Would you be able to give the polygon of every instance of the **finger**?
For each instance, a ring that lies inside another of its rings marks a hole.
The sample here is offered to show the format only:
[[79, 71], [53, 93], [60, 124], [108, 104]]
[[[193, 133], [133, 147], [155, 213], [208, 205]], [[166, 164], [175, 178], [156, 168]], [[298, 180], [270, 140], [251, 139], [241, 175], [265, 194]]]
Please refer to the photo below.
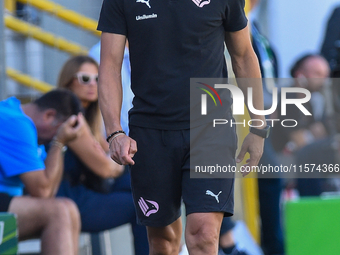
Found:
[[111, 156], [111, 159], [115, 161], [117, 164], [122, 165], [122, 164], [119, 159], [115, 156]]
[[134, 165], [135, 163], [130, 156], [131, 155], [124, 155], [121, 157], [121, 161], [123, 165]]
[[130, 143], [129, 154], [131, 158], [134, 156], [137, 151], [137, 144], [135, 140], [131, 139], [130, 138]]
[[77, 119], [80, 125], [81, 124], [85, 122], [85, 118], [82, 113], [79, 113], [77, 117]]
[[118, 164], [120, 165], [124, 165], [123, 164], [120, 157], [119, 149], [119, 145], [117, 144], [113, 141], [112, 143], [112, 147], [110, 149], [111, 158]]
[[241, 169], [243, 168], [243, 171], [240, 172], [242, 172], [242, 176], [244, 177], [250, 173], [251, 171], [251, 166], [250, 168], [249, 164], [246, 164], [242, 166]]
[[249, 169], [247, 164], [243, 165], [240, 167], [240, 172], [241, 172], [243, 177], [247, 175], [249, 173]]
[[74, 133], [75, 131], [78, 135], [78, 131], [84, 126], [85, 120], [82, 114], [78, 114], [76, 121], [72, 127], [73, 127]]
[[134, 165], [135, 163], [130, 156], [124, 156], [122, 157], [123, 161], [123, 165]]
[[121, 145], [120, 157], [119, 158], [122, 164], [125, 165], [130, 164], [134, 164], [134, 162], [131, 157], [129, 152], [130, 148], [130, 144], [132, 143], [128, 142], [126, 143], [124, 143], [122, 147]]
[[250, 167], [257, 166], [260, 159], [260, 154], [256, 152], [251, 152], [250, 155], [250, 160], [248, 164]]
[[67, 120], [67, 125], [68, 123], [71, 127], [72, 126], [76, 123], [77, 119], [77, 116], [75, 115], [70, 116]]
[[241, 148], [241, 149], [236, 159], [236, 162], [239, 163], [243, 160], [245, 155], [247, 151], [247, 149], [243, 144]]

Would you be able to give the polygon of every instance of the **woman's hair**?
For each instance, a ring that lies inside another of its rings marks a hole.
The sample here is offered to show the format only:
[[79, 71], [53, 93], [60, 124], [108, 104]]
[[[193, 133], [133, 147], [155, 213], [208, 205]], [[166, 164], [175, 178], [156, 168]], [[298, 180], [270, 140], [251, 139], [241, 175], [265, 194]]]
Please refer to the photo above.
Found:
[[[89, 63], [94, 65], [98, 68], [98, 63], [92, 58], [88, 56], [84, 55], [76, 56], [70, 58], [63, 66], [59, 74], [57, 85], [57, 87], [61, 88], [65, 88], [71, 90], [71, 85], [74, 79], [75, 75], [79, 70], [81, 66], [85, 63]], [[95, 102], [94, 102], [90, 102], [89, 106], [85, 110], [84, 108], [85, 113], [85, 117], [88, 123], [93, 134], [98, 141], [102, 135], [102, 120], [97, 99]]]

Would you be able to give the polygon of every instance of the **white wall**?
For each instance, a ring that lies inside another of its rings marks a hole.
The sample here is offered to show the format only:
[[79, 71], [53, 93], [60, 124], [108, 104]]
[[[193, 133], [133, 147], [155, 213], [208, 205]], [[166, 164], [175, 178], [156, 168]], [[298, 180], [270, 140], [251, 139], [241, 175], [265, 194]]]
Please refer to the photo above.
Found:
[[276, 51], [279, 59], [280, 73], [280, 77], [289, 77], [289, 71], [290, 67], [297, 58], [307, 52], [318, 52], [320, 51], [326, 25], [334, 7], [340, 4], [340, 0], [261, 0], [261, 2], [254, 12], [254, 18], [259, 21], [262, 29], [269, 39]]

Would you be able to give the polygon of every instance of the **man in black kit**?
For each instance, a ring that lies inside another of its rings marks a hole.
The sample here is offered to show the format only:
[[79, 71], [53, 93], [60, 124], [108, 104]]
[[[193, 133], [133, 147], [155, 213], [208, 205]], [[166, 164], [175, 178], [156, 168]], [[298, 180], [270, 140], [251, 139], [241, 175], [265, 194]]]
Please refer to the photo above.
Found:
[[[187, 221], [185, 233], [187, 246], [190, 254], [217, 254], [219, 234], [222, 218], [233, 214], [233, 179], [198, 179], [190, 178], [190, 99], [190, 78], [220, 78], [227, 77], [227, 69], [224, 54], [225, 42], [231, 56], [234, 72], [237, 78], [254, 78], [258, 82], [239, 83], [247, 101], [246, 93], [248, 86], [253, 88], [254, 109], [263, 110], [263, 102], [261, 76], [258, 61], [251, 45], [247, 20], [244, 13], [244, 0], [169, 0], [165, 1], [145, 0], [104, 0], [98, 27], [102, 31], [101, 46], [101, 60], [99, 84], [99, 100], [105, 123], [111, 156], [118, 164], [131, 165], [132, 187], [139, 223], [147, 226], [151, 254], [178, 254], [182, 229], [180, 217], [181, 197], [186, 207]], [[239, 156], [235, 160], [236, 142], [235, 128], [230, 129], [221, 140], [224, 145], [232, 146], [229, 155], [225, 155], [226, 164], [232, 165], [241, 162], [247, 152], [251, 155], [246, 165], [256, 166], [262, 154], [264, 140], [270, 128], [264, 124], [245, 137]], [[131, 68], [131, 85], [134, 93], [133, 108], [129, 111], [130, 136], [125, 135], [120, 125], [120, 115], [122, 92], [120, 73], [126, 39], [129, 41]], [[259, 119], [265, 121], [264, 117], [250, 113], [251, 119]]]

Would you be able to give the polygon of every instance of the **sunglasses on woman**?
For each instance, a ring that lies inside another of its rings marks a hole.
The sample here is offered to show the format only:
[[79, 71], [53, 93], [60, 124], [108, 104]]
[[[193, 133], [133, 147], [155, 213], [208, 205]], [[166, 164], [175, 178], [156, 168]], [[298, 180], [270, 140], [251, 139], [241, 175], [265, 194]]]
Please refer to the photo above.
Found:
[[92, 74], [82, 73], [78, 73], [76, 74], [75, 75], [75, 76], [78, 80], [79, 83], [82, 84], [86, 85], [90, 83], [92, 81], [96, 81], [94, 82], [98, 83], [98, 74]]

